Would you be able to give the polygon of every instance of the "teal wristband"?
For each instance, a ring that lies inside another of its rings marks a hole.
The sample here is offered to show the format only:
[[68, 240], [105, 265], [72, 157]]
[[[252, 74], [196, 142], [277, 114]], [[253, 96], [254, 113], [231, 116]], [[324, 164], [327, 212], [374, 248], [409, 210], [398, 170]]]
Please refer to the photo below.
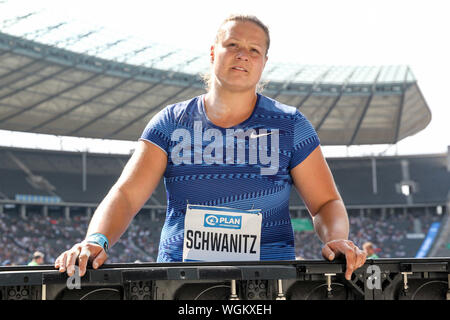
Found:
[[86, 239], [88, 243], [92, 243], [100, 245], [105, 251], [106, 252], [107, 252], [109, 248], [109, 244], [108, 240], [106, 236], [100, 233], [96, 233], [89, 235]]

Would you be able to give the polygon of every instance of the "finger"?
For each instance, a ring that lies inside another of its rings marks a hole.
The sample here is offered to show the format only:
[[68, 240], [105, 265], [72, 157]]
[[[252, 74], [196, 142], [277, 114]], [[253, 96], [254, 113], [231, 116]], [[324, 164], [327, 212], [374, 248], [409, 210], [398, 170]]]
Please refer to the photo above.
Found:
[[345, 278], [348, 280], [350, 280], [353, 272], [356, 268], [356, 261], [357, 255], [355, 250], [356, 249], [349, 246], [345, 253], [346, 258], [347, 270], [346, 268]]
[[105, 262], [108, 257], [105, 251], [105, 250], [102, 249], [100, 253], [97, 255], [93, 261], [93, 268], [96, 269], [102, 265]]
[[345, 278], [350, 281], [352, 273], [355, 269], [356, 261], [356, 255], [357, 257], [355, 250], [356, 246], [354, 245], [352, 241], [346, 240], [335, 240], [337, 241], [332, 241], [327, 243], [328, 246], [333, 250], [335, 254], [341, 253], [345, 255], [346, 261], [346, 267]]
[[59, 255], [61, 256], [58, 256], [54, 263], [54, 267], [58, 269], [60, 267], [61, 263], [61, 261], [63, 254]]
[[330, 261], [334, 259], [335, 255], [332, 249], [326, 244], [322, 249], [322, 254], [324, 258], [330, 260]]
[[331, 243], [331, 245], [336, 251], [340, 252], [345, 255], [346, 261], [346, 267], [345, 278], [350, 281], [352, 272], [353, 272], [356, 261], [356, 254], [354, 250], [354, 246], [352, 242], [347, 240], [345, 241], [339, 241]]
[[336, 255], [340, 253], [345, 254], [346, 251], [353, 248], [346, 242], [348, 241], [345, 240], [334, 240], [327, 243], [328, 247], [332, 250], [332, 252]]
[[354, 242], [350, 242], [350, 244], [354, 249], [356, 255], [355, 268], [356, 269], [357, 269], [364, 265], [364, 264], [366, 260], [367, 254], [353, 243]]
[[64, 272], [66, 267], [66, 259], [67, 251], [63, 253], [60, 257], [59, 266], [59, 270], [60, 272]]
[[81, 277], [85, 274], [88, 261], [91, 254], [90, 249], [85, 246], [83, 246], [78, 257], [78, 262], [80, 274], [80, 278]]
[[357, 269], [364, 265], [367, 257], [367, 254], [363, 251], [358, 248], [357, 249], [357, 263], [356, 267]]
[[80, 251], [80, 247], [76, 247], [71, 250], [70, 251], [66, 258], [66, 265], [67, 273], [70, 277], [71, 276], [75, 273], [75, 263]]

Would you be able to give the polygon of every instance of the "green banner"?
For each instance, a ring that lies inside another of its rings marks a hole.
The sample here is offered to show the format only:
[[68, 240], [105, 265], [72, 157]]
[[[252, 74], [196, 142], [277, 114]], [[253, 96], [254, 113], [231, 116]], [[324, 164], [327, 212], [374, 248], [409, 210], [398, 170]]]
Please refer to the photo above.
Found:
[[295, 219], [291, 219], [294, 231], [313, 231], [314, 229], [312, 222], [310, 219], [300, 218], [293, 218]]

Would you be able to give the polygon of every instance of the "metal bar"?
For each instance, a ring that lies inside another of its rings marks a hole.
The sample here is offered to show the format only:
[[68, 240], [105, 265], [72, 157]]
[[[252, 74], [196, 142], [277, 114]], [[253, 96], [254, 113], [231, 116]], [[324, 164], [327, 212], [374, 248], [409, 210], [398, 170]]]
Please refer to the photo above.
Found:
[[171, 100], [178, 95], [192, 87], [192, 83], [189, 84], [189, 85], [179, 90], [174, 94], [169, 97], [155, 107], [152, 108], [132, 120], [128, 122], [123, 126], [109, 134], [105, 136], [104, 135], [104, 139], [107, 139], [112, 137], [116, 135], [127, 128], [132, 124], [138, 120], [141, 119], [149, 114], [154, 111], [154, 110], [163, 106], [169, 101]]
[[363, 120], [367, 111], [369, 107], [374, 94], [372, 92], [369, 96], [365, 105], [362, 113], [358, 120], [356, 127], [353, 133], [349, 143], [347, 146], [352, 145], [356, 137], [357, 133], [358, 133]]
[[[13, 50], [6, 50], [0, 53], [0, 58], [7, 54], [11, 52]], [[4, 75], [0, 75], [0, 79], [4, 77]]]
[[76, 129], [67, 134], [69, 135], [73, 135], [78, 132], [94, 123], [105, 116], [125, 106], [129, 103], [143, 95], [147, 93], [155, 87], [161, 83], [162, 82], [159, 82], [154, 84], [142, 91], [136, 94], [130, 98], [114, 107], [106, 112], [105, 112], [94, 118], [89, 121]]
[[377, 176], [376, 163], [376, 159], [374, 158], [371, 159], [372, 169], [372, 181], [373, 193], [376, 194], [377, 194]]
[[151, 60], [151, 64], [150, 67], [153, 67], [156, 62], [161, 61], [174, 54], [178, 52], [180, 50], [174, 50], [176, 51], [171, 51], [162, 56], [157, 57]]
[[48, 34], [50, 32], [54, 30], [59, 28], [64, 25], [68, 23], [66, 22], [62, 22], [55, 25], [51, 26], [50, 26], [40, 29], [25, 33], [20, 37], [25, 38], [32, 36], [33, 38], [33, 40], [42, 35]]
[[[20, 72], [25, 69], [46, 59], [42, 58], [41, 58], [39, 59], [33, 60], [30, 62], [16, 69], [14, 69], [9, 72], [5, 74], [0, 76], [0, 79], [6, 78], [7, 77], [18, 72]], [[19, 77], [19, 78], [9, 82], [10, 83], [2, 84], [1, 88], [2, 87], [5, 87], [24, 79]], [[49, 66], [49, 64], [45, 64], [33, 72], [34, 73], [38, 72], [45, 68]], [[8, 53], [13, 51], [9, 49]]]
[[145, 51], [153, 47], [150, 45], [143, 47], [139, 49], [135, 50], [134, 51], [125, 53], [121, 55], [115, 57], [115, 59], [120, 60], [122, 60], [126, 62], [131, 58], [128, 57], [134, 57], [139, 54], [140, 54]]
[[319, 122], [315, 129], [317, 131], [319, 131], [321, 127], [330, 114], [333, 110], [341, 98], [343, 93], [343, 91], [341, 91], [337, 97], [336, 97], [331, 105], [326, 112], [322, 118]]
[[340, 89], [340, 91], [338, 95], [335, 99], [330, 107], [322, 118], [319, 123], [315, 129], [317, 131], [319, 131], [321, 127], [332, 111], [336, 106], [343, 95], [344, 92], [351, 78], [356, 71], [357, 69], [357, 67], [356, 66], [352, 72], [351, 72], [342, 85]]
[[277, 284], [277, 292], [278, 290], [276, 300], [286, 300], [286, 298], [283, 291], [282, 284], [282, 279], [278, 279], [277, 282], [278, 286]]
[[[99, 46], [92, 49], [87, 50], [83, 53], [88, 54], [98, 55], [98, 54], [115, 46], [124, 41], [125, 41], [125, 39], [122, 39], [109, 43], [104, 44]], [[95, 52], [91, 53], [89, 53], [93, 51]]]
[[376, 90], [376, 84], [379, 76], [381, 73], [382, 69], [381, 67], [377, 74], [372, 85], [372, 89], [362, 113], [359, 119], [358, 120], [357, 125], [353, 134], [348, 145], [352, 145], [353, 144], [357, 134], [358, 133], [363, 120], [368, 109], [370, 105], [372, 99]]
[[47, 300], [46, 292], [47, 292], [46, 284], [42, 284], [42, 292], [41, 299], [43, 300]]
[[[404, 204], [376, 205], [346, 205], [346, 209], [383, 209], [398, 208], [403, 209], [404, 207], [409, 208], [421, 208], [437, 206], [437, 205], [446, 206], [446, 203], [436, 202], [431, 203], [424, 203]], [[71, 202], [60, 202], [51, 205], [63, 207], [61, 206], [88, 207], [95, 207], [99, 205], [99, 203], [93, 203]], [[23, 204], [27, 204], [34, 205], [37, 203], [30, 203], [18, 200], [8, 199], [0, 199], [0, 204], [16, 204], [18, 205]], [[167, 205], [144, 205], [142, 209], [167, 209]], [[306, 210], [306, 207], [292, 206], [289, 210], [294, 210], [301, 209]]]
[[406, 88], [407, 76], [409, 71], [409, 67], [408, 67], [405, 73], [404, 79], [402, 87], [402, 93], [399, 105], [398, 113], [397, 115], [396, 128], [394, 140], [394, 143], [397, 143], [399, 135], [401, 122], [403, 109], [404, 109], [404, 105], [406, 92]]
[[[59, 70], [38, 80], [31, 83], [25, 86], [15, 90], [2, 96], [0, 96], [0, 100], [11, 96], [20, 92], [21, 91], [26, 90], [26, 89], [43, 82], [48, 80], [74, 67], [72, 66], [66, 66], [68, 67], [63, 67]], [[2, 120], [4, 119], [0, 119], [0, 123]]]
[[310, 90], [306, 96], [301, 100], [299, 104], [295, 105], [298, 110], [309, 98], [313, 93], [315, 89], [319, 86], [320, 82], [330, 71], [333, 67], [330, 67], [323, 73], [316, 78], [313, 83]]
[[181, 66], [185, 66], [183, 65], [187, 66], [192, 63], [192, 62], [201, 58], [201, 56], [196, 56], [186, 61], [181, 62], [171, 68], [173, 70], [178, 71], [180, 67]]
[[57, 115], [43, 122], [42, 123], [31, 128], [30, 131], [34, 131], [41, 127], [62, 117], [84, 105], [85, 105], [91, 102], [101, 96], [110, 92], [130, 80], [130, 79], [126, 78], [121, 81], [113, 86], [108, 88], [105, 90], [101, 92], [86, 100], [84, 100], [80, 103]]
[[[4, 20], [0, 23], [2, 23], [1, 29], [5, 30], [4, 29], [9, 27], [20, 22], [22, 20], [28, 18], [33, 15], [37, 14], [37, 12], [32, 12], [23, 16], [17, 17], [16, 17], [13, 19]], [[10, 23], [10, 25], [5, 25], [8, 23]]]
[[[280, 94], [281, 96], [281, 92], [286, 88], [293, 82], [291, 81], [287, 81], [289, 82], [285, 82], [282, 86], [272, 97], [273, 99], [277, 99]], [[300, 68], [295, 74], [293, 74], [291, 78], [295, 78], [296, 77], [303, 72], [306, 68], [307, 67], [302, 67], [304, 68]]]
[[37, 107], [38, 106], [59, 96], [80, 86], [93, 79], [100, 76], [100, 74], [95, 74], [95, 72], [92, 76], [67, 88], [62, 90], [55, 94], [49, 96], [31, 105], [20, 110], [15, 113], [11, 114], [6, 117], [2, 119], [0, 119], [0, 124], [10, 119], [20, 115], [24, 113]]
[[231, 280], [231, 290], [229, 300], [239, 300], [239, 298], [237, 294], [236, 287], [236, 280]]
[[80, 40], [90, 36], [93, 34], [95, 34], [95, 33], [100, 31], [98, 30], [91, 30], [91, 31], [81, 34], [75, 36], [71, 36], [65, 39], [54, 42], [53, 45], [57, 46], [62, 43], [65, 48], [73, 43], [79, 42]]
[[87, 189], [87, 152], [83, 152], [82, 155], [82, 189], [84, 193]]

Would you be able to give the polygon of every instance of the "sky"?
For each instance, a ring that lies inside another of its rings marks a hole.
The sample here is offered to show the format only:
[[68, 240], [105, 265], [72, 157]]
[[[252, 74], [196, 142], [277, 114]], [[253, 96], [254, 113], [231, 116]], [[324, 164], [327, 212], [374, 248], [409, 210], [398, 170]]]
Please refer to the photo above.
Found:
[[[349, 0], [333, 1], [318, 0], [310, 1], [274, 0], [243, 1], [229, 0], [220, 2], [199, 0], [183, 1], [144, 1], [130, 0], [126, 1], [80, 0], [75, 2], [47, 0], [33, 1], [15, 0], [14, 5], [32, 8], [40, 7], [45, 8], [62, 19], [76, 19], [103, 26], [119, 33], [130, 34], [138, 38], [198, 52], [208, 52], [216, 31], [223, 19], [231, 13], [245, 13], [255, 15], [270, 27], [271, 47], [269, 53], [269, 62], [290, 62], [304, 64], [339, 65], [409, 65], [432, 113], [432, 119], [427, 128], [412, 136], [404, 139], [395, 145], [383, 145], [340, 147], [323, 146], [325, 156], [339, 156], [445, 153], [450, 142], [450, 114], [449, 95], [450, 61], [449, 20], [450, 4], [449, 0], [409, 1], [398, 0], [358, 1]], [[72, 148], [94, 152], [117, 152], [120, 148], [125, 154], [134, 147], [134, 142], [118, 142], [112, 144], [105, 140], [66, 138], [22, 133], [18, 134], [0, 130], [0, 144], [10, 146], [35, 147], [44, 145], [51, 149]], [[14, 1], [7, 0], [9, 6]]]

